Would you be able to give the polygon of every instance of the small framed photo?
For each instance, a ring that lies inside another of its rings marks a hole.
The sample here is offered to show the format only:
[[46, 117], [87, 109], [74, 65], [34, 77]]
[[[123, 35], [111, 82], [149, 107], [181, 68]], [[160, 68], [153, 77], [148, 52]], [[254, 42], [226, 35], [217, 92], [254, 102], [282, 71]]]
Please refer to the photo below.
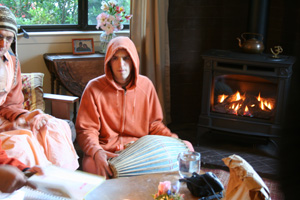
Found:
[[93, 38], [80, 38], [78, 39], [72, 39], [73, 54], [91, 54], [95, 53], [94, 46]]

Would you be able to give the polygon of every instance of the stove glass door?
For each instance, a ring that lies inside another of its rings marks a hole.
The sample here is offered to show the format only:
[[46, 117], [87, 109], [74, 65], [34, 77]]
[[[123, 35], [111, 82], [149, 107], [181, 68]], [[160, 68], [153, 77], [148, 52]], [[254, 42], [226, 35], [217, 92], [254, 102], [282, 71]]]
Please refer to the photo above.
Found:
[[222, 75], [215, 77], [214, 82], [214, 86], [213, 95], [211, 99], [211, 108], [213, 112], [242, 116], [255, 118], [270, 119], [275, 115], [277, 94], [277, 83], [271, 81], [260, 77], [254, 76], [244, 75], [228, 74], [226, 75]]

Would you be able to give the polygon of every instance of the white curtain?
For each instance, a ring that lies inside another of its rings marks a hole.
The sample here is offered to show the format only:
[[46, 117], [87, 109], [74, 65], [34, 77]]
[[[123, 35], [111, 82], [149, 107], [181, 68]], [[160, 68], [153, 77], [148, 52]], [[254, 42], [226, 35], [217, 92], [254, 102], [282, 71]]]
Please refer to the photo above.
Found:
[[170, 67], [169, 48], [168, 25], [167, 21], [168, 13], [168, 0], [131, 0], [131, 12], [133, 15], [130, 26], [130, 36], [137, 48], [140, 58], [141, 63], [140, 68], [140, 73], [149, 77], [152, 81], [157, 91], [158, 95], [164, 114], [164, 122], [167, 124], [171, 122], [170, 111]]

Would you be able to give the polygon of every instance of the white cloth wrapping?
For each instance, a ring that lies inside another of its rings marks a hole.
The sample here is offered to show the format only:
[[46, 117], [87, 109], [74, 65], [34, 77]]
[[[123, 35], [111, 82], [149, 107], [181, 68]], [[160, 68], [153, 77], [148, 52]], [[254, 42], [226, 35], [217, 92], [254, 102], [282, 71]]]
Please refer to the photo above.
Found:
[[270, 200], [270, 191], [261, 178], [247, 161], [246, 161], [241, 157], [237, 155], [232, 155], [222, 159], [227, 166], [229, 167], [230, 171], [230, 175], [226, 192], [224, 200]]

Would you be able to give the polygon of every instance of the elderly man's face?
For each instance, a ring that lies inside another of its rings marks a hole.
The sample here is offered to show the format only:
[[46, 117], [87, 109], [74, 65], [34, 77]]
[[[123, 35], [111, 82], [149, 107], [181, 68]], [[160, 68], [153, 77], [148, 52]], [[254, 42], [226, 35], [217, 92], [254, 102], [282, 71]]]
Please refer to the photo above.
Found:
[[10, 31], [4, 30], [0, 30], [0, 57], [2, 58], [5, 53], [9, 50], [12, 42], [9, 42], [8, 39], [14, 38], [14, 33]]
[[6, 93], [5, 89], [7, 82], [7, 72], [3, 61], [2, 60], [1, 58], [0, 61], [0, 97]]

